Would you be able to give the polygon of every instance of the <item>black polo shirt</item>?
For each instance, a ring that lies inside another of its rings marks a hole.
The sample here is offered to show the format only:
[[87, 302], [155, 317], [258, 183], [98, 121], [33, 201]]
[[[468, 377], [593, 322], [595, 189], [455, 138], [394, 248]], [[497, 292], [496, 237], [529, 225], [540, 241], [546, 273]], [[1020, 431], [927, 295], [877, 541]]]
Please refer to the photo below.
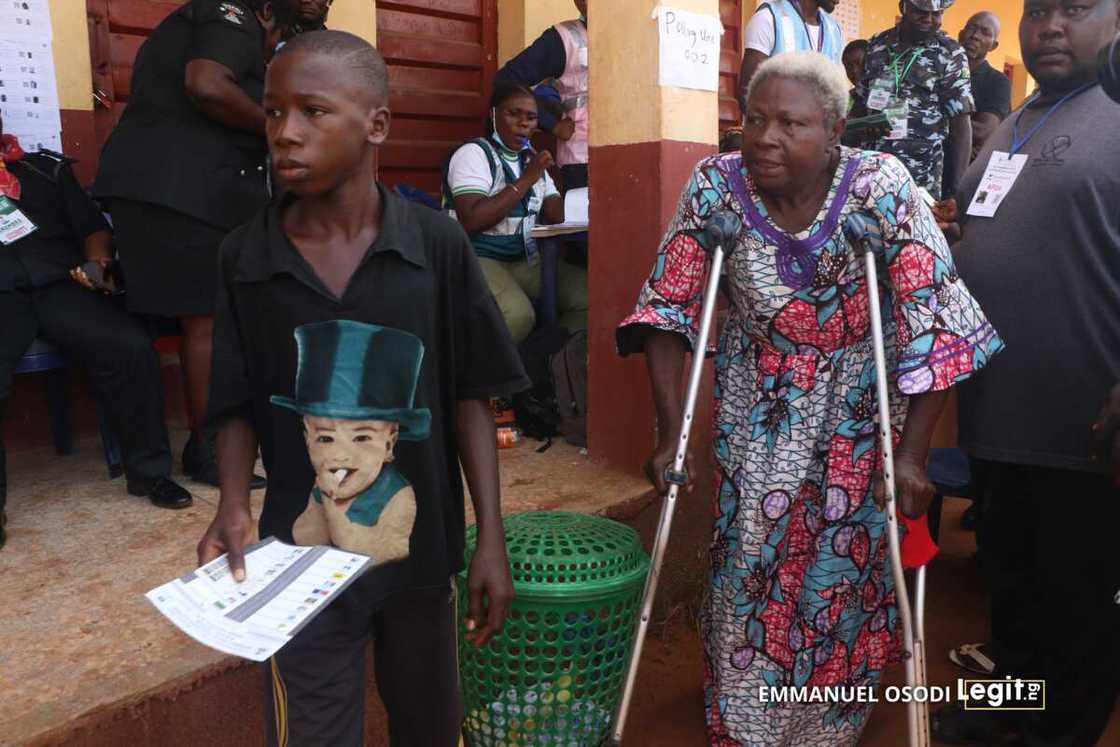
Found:
[[20, 180], [21, 196], [15, 204], [37, 226], [36, 230], [7, 246], [0, 245], [0, 291], [10, 291], [18, 287], [41, 287], [68, 277], [70, 269], [84, 262], [83, 243], [90, 234], [109, 229], [99, 207], [80, 186], [69, 166], [53, 156], [45, 154], [30, 154], [18, 161], [8, 161], [5, 166]]
[[1010, 111], [1010, 102], [1011, 84], [1007, 76], [994, 68], [985, 60], [971, 73], [973, 95], [976, 107], [975, 114], [986, 113], [995, 114], [1001, 121], [1007, 117]]
[[200, 112], [187, 96], [185, 82], [187, 63], [203, 58], [228, 67], [247, 96], [258, 103], [262, 98], [265, 72], [264, 31], [255, 14], [245, 3], [234, 0], [192, 0], [163, 20], [141, 47], [134, 62], [129, 102], [103, 150], [94, 190], [96, 196], [149, 202], [168, 207], [220, 228], [230, 229], [250, 219], [267, 200], [265, 166], [267, 146], [262, 133], [256, 134], [223, 125]]
[[383, 208], [381, 233], [357, 269], [342, 298], [333, 296], [280, 228], [280, 207], [271, 206], [228, 236], [222, 246], [220, 280], [216, 311], [209, 419], [213, 422], [234, 415], [250, 420], [258, 435], [269, 482], [259, 526], [261, 537], [274, 536], [290, 542], [293, 523], [305, 508], [315, 480], [297, 414], [269, 403], [271, 395], [293, 396], [297, 365], [297, 347], [292, 333], [300, 325], [341, 318], [408, 331], [423, 340], [425, 349], [414, 406], [432, 410], [431, 437], [422, 442], [397, 442], [395, 465], [413, 486], [418, 505], [409, 558], [365, 575], [362, 593], [380, 598], [404, 588], [445, 584], [449, 575], [463, 567], [464, 531], [464, 493], [459, 464], [455, 419], [457, 401], [508, 395], [529, 386], [514, 344], [480, 270], [471, 244], [459, 225], [442, 214], [404, 200], [381, 187]]

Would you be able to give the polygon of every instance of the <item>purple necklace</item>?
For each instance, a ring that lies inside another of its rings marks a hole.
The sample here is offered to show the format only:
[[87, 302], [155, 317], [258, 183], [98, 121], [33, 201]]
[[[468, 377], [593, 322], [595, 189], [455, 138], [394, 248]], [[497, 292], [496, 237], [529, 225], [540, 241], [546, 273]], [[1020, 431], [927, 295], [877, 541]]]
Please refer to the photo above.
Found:
[[819, 228], [804, 239], [796, 239], [790, 234], [780, 230], [761, 214], [752, 198], [744, 176], [741, 156], [733, 159], [727, 159], [724, 174], [728, 179], [735, 195], [746, 215], [748, 224], [758, 230], [766, 240], [776, 246], [776, 263], [778, 275], [784, 284], [797, 290], [807, 287], [815, 277], [817, 261], [815, 254], [831, 237], [835, 230], [849, 193], [860, 158], [850, 157], [845, 165], [841, 180], [825, 218]]

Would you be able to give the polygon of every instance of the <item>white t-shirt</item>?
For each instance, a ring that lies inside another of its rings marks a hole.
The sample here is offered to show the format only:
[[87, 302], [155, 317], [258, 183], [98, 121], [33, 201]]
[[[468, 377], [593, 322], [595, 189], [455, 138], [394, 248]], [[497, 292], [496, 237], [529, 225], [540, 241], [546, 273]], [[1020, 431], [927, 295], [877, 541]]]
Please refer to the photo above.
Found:
[[[772, 54], [776, 42], [775, 19], [774, 13], [767, 8], [759, 7], [746, 25], [744, 32], [745, 49], [757, 51], [768, 56]], [[812, 23], [807, 23], [808, 33], [815, 47], [819, 47], [822, 41], [820, 25]]]
[[[456, 151], [449, 162], [448, 183], [454, 197], [466, 194], [477, 194], [487, 197], [498, 194], [507, 186], [504, 171], [499, 164], [492, 177], [489, 157], [484, 151], [482, 146], [475, 143], [467, 143]], [[535, 215], [540, 211], [543, 201], [552, 195], [560, 195], [547, 171], [534, 185], [528, 207], [530, 215]], [[520, 177], [521, 173], [520, 163], [516, 155], [507, 155], [506, 151], [495, 146], [494, 150], [505, 162], [515, 176]]]

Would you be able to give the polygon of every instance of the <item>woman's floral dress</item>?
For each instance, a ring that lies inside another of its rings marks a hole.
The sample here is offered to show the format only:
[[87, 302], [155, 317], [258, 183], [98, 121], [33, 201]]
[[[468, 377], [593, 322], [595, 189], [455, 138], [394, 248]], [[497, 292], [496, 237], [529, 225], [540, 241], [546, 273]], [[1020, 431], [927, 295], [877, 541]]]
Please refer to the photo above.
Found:
[[893, 156], [844, 148], [828, 197], [810, 229], [793, 237], [772, 224], [737, 153], [711, 157], [696, 166], [634, 312], [617, 330], [621, 354], [641, 349], [641, 337], [650, 327], [680, 334], [695, 344], [708, 261], [704, 223], [717, 210], [735, 210], [746, 226], [724, 268], [732, 307], [717, 344], [715, 446], [719, 472], [711, 560], [711, 588], [704, 615], [707, 720], [711, 745], [839, 745], [856, 743], [871, 706], [865, 703], [761, 703], [759, 689], [768, 686], [877, 686], [882, 671], [897, 653], [898, 622], [884, 516], [872, 499], [872, 472], [877, 469], [875, 370], [862, 254], [845, 239], [844, 224], [856, 212], [872, 219], [882, 235], [878, 259], [888, 364], [893, 367], [891, 409], [895, 439], [901, 434], [908, 395], [949, 388], [983, 366], [1003, 344], [956, 273], [945, 239], [907, 171]]

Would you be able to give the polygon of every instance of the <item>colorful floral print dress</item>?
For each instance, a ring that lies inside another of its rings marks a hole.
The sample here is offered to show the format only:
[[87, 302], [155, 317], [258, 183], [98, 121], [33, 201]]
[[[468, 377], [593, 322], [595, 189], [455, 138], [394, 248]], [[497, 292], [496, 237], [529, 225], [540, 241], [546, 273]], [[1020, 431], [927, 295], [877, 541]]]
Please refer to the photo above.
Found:
[[872, 474], [877, 468], [875, 375], [863, 257], [844, 237], [844, 222], [857, 211], [874, 220], [884, 238], [878, 259], [888, 364], [893, 367], [891, 409], [895, 439], [901, 434], [908, 396], [948, 388], [982, 367], [1003, 345], [957, 274], [943, 236], [905, 167], [893, 156], [841, 148], [841, 159], [828, 196], [810, 229], [793, 237], [772, 223], [737, 153], [707, 158], [696, 167], [634, 311], [617, 330], [620, 353], [638, 351], [649, 328], [678, 333], [695, 344], [708, 261], [704, 223], [716, 210], [735, 210], [747, 226], [724, 268], [732, 307], [718, 341], [714, 435], [719, 472], [711, 560], [711, 589], [704, 613], [707, 721], [712, 746], [855, 744], [870, 710], [867, 703], [772, 704], [760, 702], [760, 687], [877, 686], [883, 668], [897, 656], [898, 623], [884, 516], [872, 502]]

